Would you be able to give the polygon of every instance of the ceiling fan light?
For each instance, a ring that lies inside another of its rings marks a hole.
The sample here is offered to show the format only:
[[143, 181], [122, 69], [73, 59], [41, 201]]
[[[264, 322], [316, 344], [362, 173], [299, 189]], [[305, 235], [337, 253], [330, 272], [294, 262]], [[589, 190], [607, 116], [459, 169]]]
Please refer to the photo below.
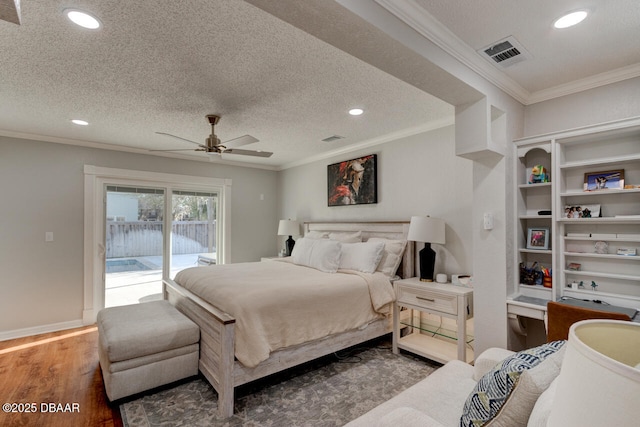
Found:
[[65, 9], [64, 14], [75, 24], [84, 28], [93, 30], [97, 29], [101, 27], [101, 23], [97, 18], [90, 14], [76, 9]]
[[78, 119], [73, 119], [70, 121], [74, 124], [82, 126], [87, 126], [89, 123], [86, 121]]
[[562, 29], [570, 27], [575, 25], [581, 22], [586, 18], [588, 14], [588, 10], [578, 10], [580, 11], [575, 11], [565, 15], [557, 19], [553, 24], [556, 29]]

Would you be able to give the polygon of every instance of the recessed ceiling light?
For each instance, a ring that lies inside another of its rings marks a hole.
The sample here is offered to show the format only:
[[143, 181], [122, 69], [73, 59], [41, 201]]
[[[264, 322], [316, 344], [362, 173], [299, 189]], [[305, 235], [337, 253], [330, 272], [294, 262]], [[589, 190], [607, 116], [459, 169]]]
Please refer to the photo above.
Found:
[[83, 126], [87, 126], [89, 123], [87, 121], [76, 119], [72, 119], [71, 122], [77, 125]]
[[364, 110], [359, 108], [354, 108], [350, 110], [349, 109], [349, 114], [355, 116], [357, 116], [363, 114]]
[[588, 10], [580, 10], [568, 14], [561, 17], [554, 22], [554, 27], [558, 29], [568, 28], [577, 24], [581, 22], [586, 18], [588, 14]]
[[65, 9], [64, 13], [71, 21], [80, 26], [87, 29], [96, 29], [100, 28], [101, 24], [99, 20], [95, 17], [86, 12], [81, 11], [76, 9]]

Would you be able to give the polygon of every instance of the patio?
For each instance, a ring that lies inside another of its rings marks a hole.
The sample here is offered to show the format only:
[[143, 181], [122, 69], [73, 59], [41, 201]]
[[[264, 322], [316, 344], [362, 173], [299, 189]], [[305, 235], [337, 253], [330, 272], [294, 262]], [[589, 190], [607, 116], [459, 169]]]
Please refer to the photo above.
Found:
[[[148, 301], [162, 299], [162, 256], [141, 256], [139, 257], [117, 258], [107, 259], [107, 265], [111, 264], [110, 268], [114, 272], [106, 272], [105, 277], [105, 307], [109, 307], [135, 304]], [[170, 277], [173, 278], [181, 270], [198, 265], [198, 254], [184, 254], [182, 255], [172, 255]]]

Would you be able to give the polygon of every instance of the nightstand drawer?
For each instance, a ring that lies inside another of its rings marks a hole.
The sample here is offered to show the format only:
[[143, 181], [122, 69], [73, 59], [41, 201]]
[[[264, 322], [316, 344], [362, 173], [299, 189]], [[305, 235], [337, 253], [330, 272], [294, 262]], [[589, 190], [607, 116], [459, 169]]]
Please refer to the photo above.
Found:
[[423, 289], [401, 285], [397, 287], [397, 300], [399, 304], [405, 303], [424, 308], [429, 310], [433, 310], [453, 315], [458, 315], [457, 304], [457, 299], [456, 295], [453, 295], [441, 293], [428, 289]]

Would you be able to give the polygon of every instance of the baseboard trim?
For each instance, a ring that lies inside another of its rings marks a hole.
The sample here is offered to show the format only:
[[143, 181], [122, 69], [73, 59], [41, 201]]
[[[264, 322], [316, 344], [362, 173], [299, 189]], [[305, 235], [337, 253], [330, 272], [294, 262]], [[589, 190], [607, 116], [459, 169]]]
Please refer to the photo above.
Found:
[[0, 341], [2, 341], [45, 333], [55, 332], [70, 329], [81, 327], [86, 325], [81, 319], [76, 320], [51, 324], [37, 326], [33, 327], [0, 332]]

